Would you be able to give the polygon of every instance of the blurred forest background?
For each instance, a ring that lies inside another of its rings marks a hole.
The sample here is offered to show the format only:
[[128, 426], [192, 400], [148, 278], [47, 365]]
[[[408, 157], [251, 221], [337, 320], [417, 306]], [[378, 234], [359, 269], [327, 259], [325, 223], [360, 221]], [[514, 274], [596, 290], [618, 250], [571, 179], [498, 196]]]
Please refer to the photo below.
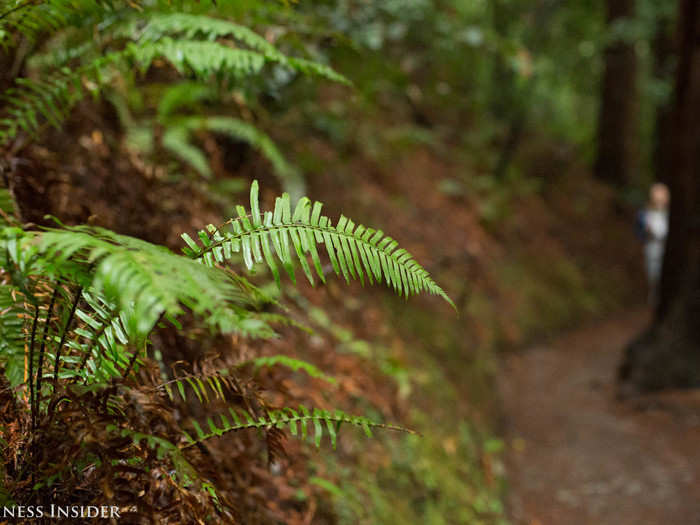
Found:
[[[626, 312], [640, 312], [619, 340], [619, 348], [646, 331], [627, 352], [618, 387], [625, 394], [700, 385], [698, 194], [699, 39], [700, 9], [694, 0], [464, 0], [180, 1], [2, 0], [0, 18], [1, 170], [18, 221], [28, 230], [60, 223], [100, 226], [181, 252], [181, 236], [236, 216], [235, 204], [247, 202], [251, 180], [260, 180], [262, 202], [284, 191], [321, 200], [329, 217], [346, 216], [388, 232], [415, 256], [453, 300], [459, 313], [432, 296], [404, 299], [381, 287], [346, 286], [333, 276], [320, 288], [284, 281], [279, 295], [266, 271], [256, 281], [314, 333], [284, 326], [272, 340], [183, 337], [163, 329], [157, 339], [166, 362], [196, 362], [211, 353], [259, 356], [283, 354], [308, 361], [337, 380], [330, 384], [301, 370], [271, 367], [255, 373], [256, 391], [274, 405], [290, 399], [401, 424], [421, 435], [377, 431], [371, 441], [347, 431], [334, 452], [286, 439], [280, 464], [266, 460], [268, 443], [240, 433], [208, 442], [210, 478], [222, 482], [238, 523], [500, 524], [521, 518], [509, 512], [509, 459], [524, 443], [511, 433], [506, 390], [500, 387], [503, 356], [551, 339], [562, 332]], [[229, 77], [213, 55], [200, 54], [201, 66], [177, 51], [178, 39], [196, 39], [232, 47], [258, 42], [219, 31], [148, 24], [173, 12], [231, 21], [253, 31], [286, 55], [308, 60], [293, 67], [278, 60]], [[645, 205], [650, 183], [661, 180], [671, 187], [671, 231], [659, 305], [649, 317], [641, 244], [634, 234], [636, 212]], [[105, 57], [151, 38], [159, 31], [171, 34], [172, 50], [136, 51], [117, 62]], [[162, 496], [140, 512], [168, 522], [155, 507], [182, 504]], [[24, 490], [13, 481], [5, 454], [3, 493]], [[10, 417], [3, 416], [3, 447], [8, 448]], [[619, 352], [606, 373], [614, 376], [623, 354]], [[106, 501], [108, 488], [84, 500]]]

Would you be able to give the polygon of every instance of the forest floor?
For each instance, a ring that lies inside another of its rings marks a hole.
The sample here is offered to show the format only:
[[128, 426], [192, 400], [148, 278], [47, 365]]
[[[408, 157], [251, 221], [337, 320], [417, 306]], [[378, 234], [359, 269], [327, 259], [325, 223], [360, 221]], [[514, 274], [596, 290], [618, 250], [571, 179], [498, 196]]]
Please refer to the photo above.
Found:
[[633, 311], [576, 330], [546, 343], [506, 356], [499, 379], [508, 448], [509, 508], [513, 523], [532, 525], [584, 524], [611, 525], [700, 524], [700, 456], [696, 453], [700, 436], [700, 391], [660, 393], [622, 401], [615, 397], [615, 375], [625, 344], [643, 328], [648, 319], [644, 311]]

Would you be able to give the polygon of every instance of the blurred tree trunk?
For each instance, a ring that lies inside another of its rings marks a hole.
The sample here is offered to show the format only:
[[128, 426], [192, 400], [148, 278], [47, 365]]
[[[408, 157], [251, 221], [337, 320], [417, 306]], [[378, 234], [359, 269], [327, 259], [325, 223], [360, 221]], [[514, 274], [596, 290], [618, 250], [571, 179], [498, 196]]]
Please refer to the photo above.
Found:
[[623, 383], [642, 390], [650, 390], [662, 388], [700, 386], [700, 128], [697, 121], [700, 110], [700, 3], [696, 0], [681, 0], [679, 15], [680, 27], [679, 61], [676, 75], [672, 121], [673, 128], [671, 162], [667, 179], [671, 190], [670, 228], [661, 281], [660, 298], [651, 328], [629, 347], [619, 375]]
[[[672, 98], [668, 97], [657, 105], [655, 120], [652, 166], [654, 177], [657, 181], [667, 182], [669, 168], [671, 164], [672, 144], [671, 136], [673, 131], [672, 108]], [[652, 43], [652, 47], [654, 60], [653, 65], [653, 75], [657, 82], [672, 83], [676, 56], [673, 17], [662, 15], [657, 22], [657, 25]]]
[[[607, 46], [604, 53], [604, 70], [601, 85], [601, 97], [598, 126], [598, 153], [595, 165], [595, 173], [598, 178], [621, 187], [631, 181], [636, 165], [637, 131], [636, 132], [637, 87], [636, 76], [637, 68], [635, 52], [633, 45], [620, 39], [616, 39]], [[635, 0], [606, 0], [606, 20], [609, 29], [622, 19], [631, 18], [635, 15]]]

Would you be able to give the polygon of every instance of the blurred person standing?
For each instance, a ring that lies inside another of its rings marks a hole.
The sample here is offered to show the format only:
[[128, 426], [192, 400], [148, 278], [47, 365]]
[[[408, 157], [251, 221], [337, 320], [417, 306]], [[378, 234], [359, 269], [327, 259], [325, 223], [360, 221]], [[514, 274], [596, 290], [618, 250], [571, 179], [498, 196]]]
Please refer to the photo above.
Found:
[[646, 208], [640, 212], [638, 221], [641, 236], [644, 242], [644, 248], [645, 266], [648, 280], [649, 292], [649, 302], [652, 307], [656, 304], [658, 287], [661, 274], [666, 239], [668, 232], [668, 213], [670, 194], [667, 186], [662, 183], [656, 183], [651, 186], [649, 193], [649, 201]]

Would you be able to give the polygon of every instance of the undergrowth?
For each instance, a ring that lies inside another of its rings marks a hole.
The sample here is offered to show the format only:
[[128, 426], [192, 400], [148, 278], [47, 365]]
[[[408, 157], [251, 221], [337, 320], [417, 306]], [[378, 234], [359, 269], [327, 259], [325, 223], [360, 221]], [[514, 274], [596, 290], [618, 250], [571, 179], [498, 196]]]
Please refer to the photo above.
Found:
[[[250, 338], [275, 338], [274, 325], [292, 322], [286, 314], [271, 311], [276, 302], [225, 263], [240, 253], [248, 269], [263, 262], [279, 282], [278, 263], [294, 278], [295, 261], [313, 283], [309, 260], [315, 265], [317, 278], [326, 280], [316, 246], [323, 246], [337, 275], [386, 283], [407, 295], [424, 290], [447, 297], [405, 250], [398, 249], [395, 242], [342, 217], [335, 225], [304, 197], [292, 213], [288, 194], [277, 199], [274, 211], [260, 211], [257, 182], [251, 189], [250, 211], [239, 205], [239, 217], [225, 224], [230, 230], [210, 226], [198, 234], [199, 244], [183, 233], [188, 245], [179, 256], [160, 246], [95, 227], [82, 226], [34, 231], [8, 224], [2, 231], [0, 270], [1, 277], [4, 390], [7, 402], [3, 426], [5, 477], [2, 485], [6, 506], [29, 503], [43, 506], [79, 494], [80, 502], [115, 501], [125, 513], [154, 520], [242, 520], [234, 495], [221, 490], [215, 480], [201, 473], [201, 463], [207, 461], [207, 441], [250, 430], [261, 431], [271, 465], [282, 452], [285, 434], [312, 439], [318, 447], [326, 434], [334, 449], [342, 425], [358, 426], [370, 437], [374, 428], [409, 430], [335, 409], [271, 406], [256, 391], [245, 371], [274, 366], [285, 366], [328, 381], [334, 381], [312, 364], [287, 356], [258, 357], [228, 366], [219, 358], [167, 365], [162, 356], [169, 351], [158, 344], [154, 333], [165, 323], [205, 343], [209, 336], [195, 330], [199, 325], [211, 334], [237, 334]], [[178, 319], [187, 315], [197, 320], [185, 328]], [[164, 498], [169, 504], [159, 508], [158, 501]]]
[[[347, 282], [383, 283], [403, 297], [426, 292], [453, 302], [409, 253], [381, 231], [365, 227], [342, 215], [336, 222], [320, 212], [323, 204], [301, 197], [305, 181], [268, 135], [256, 125], [251, 103], [270, 84], [284, 85], [300, 77], [316, 77], [346, 85], [350, 82], [322, 62], [286, 52], [246, 25], [232, 21], [236, 3], [109, 2], [51, 0], [0, 3], [0, 45], [19, 67], [1, 97], [0, 144], [5, 154], [1, 168], [13, 170], [17, 153], [29, 142], [40, 141], [50, 126], [60, 131], [74, 108], [88, 97], [110, 101], [134, 153], [156, 169], [184, 170], [193, 177], [215, 178], [216, 166], [205, 146], [223, 136], [247, 143], [259, 152], [286, 191], [268, 211], [261, 208], [257, 181], [250, 187], [250, 207], [236, 206], [236, 216], [219, 226], [209, 225], [192, 236], [183, 231], [183, 253], [93, 225], [41, 228], [18, 220], [10, 188], [0, 190], [3, 208], [0, 235], [0, 333], [2, 380], [2, 506], [66, 504], [115, 504], [130, 520], [160, 523], [229, 522], [255, 523], [273, 520], [278, 503], [257, 492], [255, 478], [279, 475], [288, 434], [320, 445], [325, 438], [336, 449], [341, 427], [355, 426], [371, 437], [374, 429], [411, 430], [333, 407], [283, 403], [287, 386], [271, 397], [256, 380], [261, 369], [284, 368], [332, 385], [335, 380], [314, 364], [291, 356], [211, 352], [223, 341], [273, 340], [290, 327], [309, 329], [263, 286], [239, 274], [239, 268], [258, 275], [264, 267], [280, 290], [284, 271], [294, 284], [299, 267], [310, 283], [325, 282], [329, 269]], [[220, 114], [209, 105], [213, 101], [238, 107], [236, 114]], [[193, 359], [174, 359], [182, 346], [198, 348]], [[144, 109], [144, 92], [158, 100], [155, 113]], [[220, 464], [222, 452], [228, 453], [236, 466]], [[276, 8], [258, 10], [272, 20]]]

